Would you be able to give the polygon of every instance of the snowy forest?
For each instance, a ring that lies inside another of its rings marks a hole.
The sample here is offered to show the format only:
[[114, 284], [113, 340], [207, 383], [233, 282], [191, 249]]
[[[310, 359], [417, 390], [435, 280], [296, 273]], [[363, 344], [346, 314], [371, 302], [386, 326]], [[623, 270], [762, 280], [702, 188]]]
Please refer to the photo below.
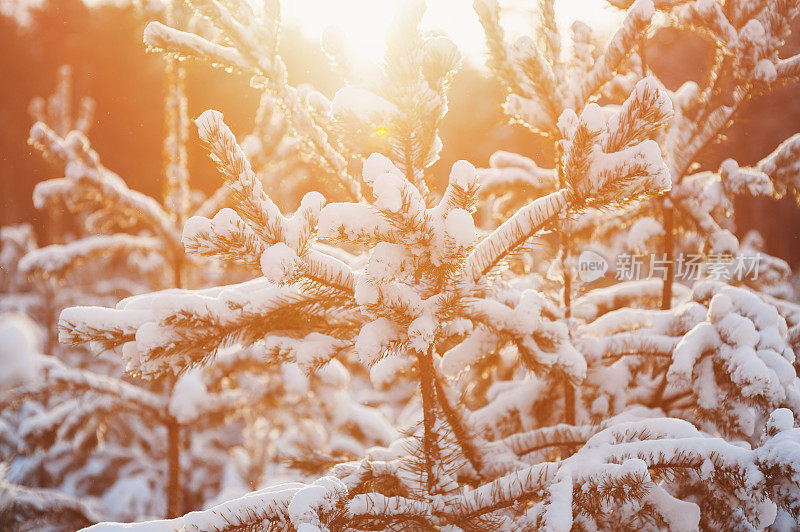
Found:
[[[0, 531], [446, 531], [800, 530], [800, 276], [800, 2], [796, 0], [357, 0], [244, 0], [0, 1], [6, 56], [0, 59], [0, 211]], [[133, 81], [113, 84], [115, 68]]]

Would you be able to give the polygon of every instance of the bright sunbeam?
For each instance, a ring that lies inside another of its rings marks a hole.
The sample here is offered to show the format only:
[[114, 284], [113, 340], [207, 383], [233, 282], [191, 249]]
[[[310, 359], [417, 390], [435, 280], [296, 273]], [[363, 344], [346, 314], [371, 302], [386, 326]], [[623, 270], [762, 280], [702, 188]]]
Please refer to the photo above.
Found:
[[[327, 26], [337, 26], [345, 32], [352, 47], [359, 54], [374, 60], [379, 59], [385, 50], [384, 37], [402, 0], [284, 0], [283, 9], [287, 23], [299, 27], [306, 37], [317, 40]], [[441, 31], [453, 39], [468, 58], [475, 58], [485, 50], [483, 33], [472, 7], [472, 0], [433, 0], [428, 2], [428, 7], [422, 25], [424, 29]], [[565, 36], [569, 35], [569, 28], [574, 21], [580, 20], [602, 32], [613, 25], [621, 16], [620, 11], [610, 7], [602, 0], [556, 0], [557, 23]], [[502, 23], [512, 38], [530, 32], [536, 12], [536, 1], [501, 0], [500, 4], [505, 10]]]

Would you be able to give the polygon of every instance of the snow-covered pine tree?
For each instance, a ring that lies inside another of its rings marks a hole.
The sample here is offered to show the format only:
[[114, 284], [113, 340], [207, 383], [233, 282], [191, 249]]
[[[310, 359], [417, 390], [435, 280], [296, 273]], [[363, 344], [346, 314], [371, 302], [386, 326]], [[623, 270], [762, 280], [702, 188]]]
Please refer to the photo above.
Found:
[[[183, 252], [179, 239], [182, 209], [189, 208], [185, 146], [186, 102], [182, 92], [182, 70], [168, 64], [167, 136], [165, 140], [166, 206], [127, 187], [123, 180], [103, 166], [85, 135], [90, 125], [91, 100], [83, 99], [77, 120], [71, 117], [72, 99], [68, 67], [61, 70], [58, 91], [46, 101], [38, 99], [31, 103], [31, 114], [37, 121], [31, 131], [30, 141], [64, 177], [39, 183], [34, 193], [35, 205], [49, 213], [73, 212], [78, 236], [62, 234], [63, 216], [51, 216], [50, 237], [62, 242], [30, 250], [16, 263], [14, 286], [23, 286], [37, 295], [38, 307], [26, 308], [50, 330], [48, 316], [74, 304], [107, 304], [123, 296], [171, 286], [184, 277]], [[120, 380], [123, 368], [117, 359], [106, 357], [95, 358], [84, 350], [54, 350], [48, 341], [45, 351], [58, 357], [44, 357], [37, 374], [2, 394], [3, 414], [15, 419], [17, 444], [3, 455], [9, 462], [8, 479], [30, 486], [50, 487], [91, 501], [98, 515], [125, 520], [164, 516], [166, 500], [172, 514], [179, 514], [181, 489], [179, 423], [168, 409], [171, 384], [163, 381], [142, 387], [127, 379]], [[186, 492], [189, 509], [218, 494], [218, 481], [209, 486], [196, 482], [197, 492]], [[220, 478], [220, 463], [208, 459], [196, 470], [195, 480], [210, 468], [215, 470], [204, 480]], [[45, 515], [51, 508], [40, 504], [39, 515]], [[14, 246], [4, 244], [4, 253], [14, 253]], [[189, 425], [194, 420], [185, 416], [181, 421]], [[198, 432], [207, 428], [196, 423]], [[171, 472], [166, 483], [164, 471]]]
[[[144, 32], [147, 43], [182, 58], [198, 58], [251, 76], [280, 110], [327, 195], [307, 193], [290, 214], [274, 204], [220, 113], [208, 110], [197, 119], [198, 131], [233, 192], [234, 205], [213, 216], [188, 219], [182, 241], [189, 252], [246, 264], [262, 275], [252, 281], [199, 291], [175, 290], [124, 300], [115, 309], [75, 308], [63, 311], [59, 325], [64, 342], [100, 343], [121, 353], [129, 369], [152, 379], [214, 365], [233, 342], [264, 350], [263, 367], [290, 359], [311, 374], [325, 371], [330, 364], [367, 368], [375, 386], [413, 381], [419, 392], [405, 402], [418, 413], [405, 438], [364, 452], [361, 460], [339, 463], [315, 482], [268, 485], [246, 496], [174, 520], [146, 524], [147, 530], [487, 529], [491, 528], [559, 530], [657, 528], [674, 530], [796, 528], [800, 514], [800, 429], [795, 428], [800, 390], [789, 326], [797, 323], [798, 307], [766, 294], [720, 282], [704, 281], [689, 289], [671, 281], [663, 310], [662, 282], [617, 283], [576, 295], [570, 260], [592, 218], [603, 221], [612, 208], [620, 226], [635, 224], [640, 209], [679, 208], [679, 198], [665, 195], [697, 155], [730, 117], [728, 105], [714, 121], [688, 114], [646, 69], [644, 40], [652, 24], [677, 20], [742, 47], [721, 50], [737, 76], [767, 72], [751, 82], [777, 83], [797, 75], [798, 58], [780, 59], [777, 52], [798, 7], [783, 1], [738, 2], [637, 0], [603, 50], [593, 50], [587, 27], [575, 26], [571, 60], [566, 60], [551, 1], [540, 2], [543, 24], [536, 38], [522, 38], [512, 48], [504, 42], [496, 3], [481, 0], [475, 4], [487, 34], [492, 67], [509, 87], [508, 113], [551, 138], [557, 155], [553, 170], [517, 156], [496, 156], [493, 175], [492, 187], [534, 191], [528, 202], [503, 215], [501, 225], [478, 232], [473, 217], [483, 180], [467, 161], [453, 164], [445, 190], [432, 188], [432, 165], [439, 153], [438, 127], [446, 109], [446, 88], [460, 57], [451, 42], [418, 32], [423, 6], [416, 1], [401, 12], [392, 29], [382, 70], [352, 80], [330, 103], [317, 93], [304, 94], [288, 84], [278, 47], [279, 2], [269, 0], [260, 11], [247, 1], [192, 0], [191, 6], [218, 27], [218, 41], [155, 22]], [[788, 189], [796, 162], [789, 142], [761, 169], [776, 192]], [[350, 71], [342, 40], [330, 32], [323, 44], [337, 65]], [[669, 143], [670, 133], [691, 127], [700, 142]], [[540, 274], [554, 262], [562, 268], [562, 283]], [[551, 256], [525, 253], [538, 236]], [[713, 226], [690, 225], [713, 243]], [[673, 16], [654, 19], [655, 6]], [[668, 126], [674, 114], [684, 125]]]
[[[21, 445], [22, 435], [17, 423], [26, 415], [21, 413], [18, 419], [5, 410], [0, 415], [0, 500], [0, 527], [6, 530], [77, 528], [92, 524], [98, 520], [88, 506], [72, 495], [54, 490], [23, 486], [8, 481], [8, 469], [17, 466], [13, 461], [7, 462], [9, 456], [13, 456]], [[0, 316], [0, 364], [3, 370], [0, 376], [0, 391], [35, 377], [45, 359], [39, 354], [42, 346], [41, 329], [32, 319], [20, 312], [6, 312]], [[39, 405], [33, 403], [27, 406], [28, 413], [35, 412]]]
[[[522, 37], [511, 46], [505, 42], [496, 1], [475, 3], [490, 47], [490, 65], [508, 90], [504, 110], [513, 120], [553, 141], [557, 158], [554, 171], [520, 155], [498, 151], [491, 160], [491, 168], [482, 172], [486, 193], [502, 199], [508, 194], [517, 203], [533, 195], [554, 190], [563, 158], [560, 118], [564, 109], [571, 109], [600, 70], [613, 64], [618, 76], [597, 94], [606, 107], [622, 104], [620, 111], [636, 122], [637, 114], [657, 112], [660, 98], [668, 97], [672, 116], [663, 134], [657, 136], [673, 181], [672, 189], [665, 197], [605, 213], [592, 209], [562, 225], [556, 245], [560, 245], [565, 306], [570, 313], [575, 273], [569, 251], [605, 247], [606, 256], [651, 252], [649, 263], [642, 266], [663, 275], [661, 309], [672, 307], [676, 265], [685, 275], [696, 267], [734, 284], [753, 286], [763, 292], [791, 297], [787, 281], [789, 265], [752, 247], [758, 238], [749, 238], [741, 244], [733, 234], [733, 198], [738, 194], [782, 196], [795, 189], [793, 185], [797, 136], [791, 137], [753, 169], [742, 169], [730, 158], [716, 171], [701, 171], [696, 161], [706, 147], [718, 141], [739, 110], [748, 100], [791, 82], [796, 78], [789, 67], [797, 58], [779, 59], [779, 52], [798, 10], [792, 2], [751, 2], [718, 4], [714, 2], [655, 3], [670, 25], [706, 36], [714, 52], [714, 60], [697, 81], [688, 81], [673, 93], [658, 82], [659, 94], [637, 83], [638, 102], [620, 102], [628, 87], [651, 72], [646, 62], [647, 28], [643, 16], [652, 12], [639, 4], [639, 23], [614, 36], [605, 55], [596, 50], [590, 28], [579, 21], [572, 26], [571, 56], [563, 52], [552, 6], [541, 8], [539, 46], [529, 37]], [[736, 268], [758, 260], [756, 275], [737, 275]], [[625, 291], [647, 297], [639, 288], [620, 283], [608, 292]], [[795, 325], [792, 311], [782, 312], [791, 327]], [[606, 281], [579, 287], [585, 292]], [[613, 2], [627, 8], [633, 2]], [[634, 53], [627, 57], [620, 52], [633, 49]], [[701, 259], [693, 265], [685, 258]], [[770, 175], [759, 169], [770, 169]]]
[[[10, 456], [9, 479], [31, 486], [56, 488], [79, 497], [100, 499], [94, 503], [99, 515], [117, 515], [124, 519], [163, 515], [161, 490], [163, 470], [179, 471], [177, 449], [167, 469], [157, 464], [168, 455], [165, 445], [154, 444], [149, 427], [167, 426], [175, 421], [168, 413], [164, 416], [164, 383], [148, 384], [147, 389], [117, 378], [123, 372], [120, 363], [106, 357], [96, 359], [82, 350], [62, 350], [57, 354], [49, 344], [45, 351], [59, 357], [44, 357], [38, 373], [1, 395], [5, 414], [18, 409], [18, 446]], [[46, 101], [38, 99], [31, 104], [31, 114], [37, 121], [31, 131], [30, 143], [65, 177], [41, 182], [34, 191], [35, 206], [54, 213], [74, 212], [79, 236], [62, 235], [63, 216], [51, 216], [50, 234], [58, 243], [31, 250], [19, 260], [18, 271], [39, 293], [47, 314], [78, 302], [98, 304], [121, 296], [171, 286], [162, 279], [172, 279], [181, 249], [177, 242], [176, 216], [152, 199], [128, 188], [120, 177], [102, 166], [86, 135], [90, 122], [91, 100], [83, 99], [79, 118], [73, 121], [70, 110], [72, 101], [68, 68], [61, 69], [58, 91]], [[185, 170], [185, 161], [178, 160], [184, 144], [167, 139], [165, 154], [170, 175]], [[180, 100], [169, 102], [180, 113]], [[50, 509], [42, 504], [39, 511], [45, 515]]]
[[[733, 233], [733, 199], [738, 195], [765, 195], [780, 198], [789, 193], [796, 196], [796, 134], [751, 168], [741, 168], [732, 158], [724, 161], [718, 169], [703, 169], [697, 162], [709, 146], [720, 144], [739, 110], [751, 100], [797, 80], [792, 66], [797, 58], [779, 59], [779, 52], [790, 31], [796, 8], [792, 2], [728, 2], [723, 5], [713, 2], [656, 2], [656, 8], [668, 17], [669, 25], [704, 36], [713, 54], [707, 71], [697, 72], [696, 80], [687, 81], [674, 92], [659, 86], [672, 102], [673, 116], [659, 139], [673, 180], [673, 188], [664, 198], [604, 217], [592, 212], [575, 222], [571, 232], [582, 246], [600, 239], [617, 241], [615, 252], [656, 251], [658, 245], [665, 272], [661, 308], [670, 308], [676, 263], [671, 257], [696, 253], [707, 257], [757, 253], [757, 236], [740, 243]], [[596, 52], [590, 28], [579, 21], [572, 26], [572, 58], [556, 58], [543, 47], [531, 48], [531, 40], [523, 36], [511, 46], [504, 43], [495, 2], [484, 2], [478, 7], [491, 47], [492, 66], [509, 91], [504, 109], [513, 120], [548, 138], [557, 138], [554, 119], [567, 104], [558, 95], [567, 90], [582, 90], [575, 82], [577, 73], [591, 69]], [[511, 187], [532, 186], [534, 193], [550, 187], [551, 173], [521, 156], [498, 151], [485, 174], [489, 181], [485, 193], [506, 194]], [[630, 84], [651, 73], [646, 60], [647, 40], [646, 28], [633, 29], [625, 45], [636, 49], [631, 58], [616, 57], [618, 77], [601, 92], [603, 104], [617, 104]], [[786, 263], [762, 253], [759, 276], [735, 280], [790, 297], [788, 286], [779, 284], [789, 275]], [[544, 8], [541, 20], [543, 40], [556, 41], [550, 34], [558, 31], [551, 12]], [[627, 8], [633, 2], [611, 2]], [[619, 231], [620, 225], [631, 231]]]
[[[35, 267], [31, 262], [39, 253], [35, 235], [30, 224], [0, 228], [1, 261], [3, 265], [2, 281], [0, 281], [0, 291], [3, 295], [2, 311], [23, 311], [44, 325], [47, 332], [46, 343], [48, 351], [58, 347], [52, 328], [56, 323], [60, 310], [69, 305], [96, 301], [100, 303], [103, 299], [91, 299], [95, 296], [102, 297], [103, 293], [97, 293], [97, 287], [82, 286], [82, 279], [79, 272], [63, 290], [59, 290], [55, 281], [41, 277], [36, 282], [33, 278]], [[74, 117], [72, 110], [73, 97], [72, 91], [71, 68], [62, 65], [58, 72], [57, 89], [48, 99], [36, 98], [30, 103], [29, 113], [36, 120], [46, 121], [63, 134], [73, 129], [86, 133], [91, 125], [94, 102], [88, 98], [81, 99]], [[49, 209], [44, 213], [47, 221], [43, 229], [44, 237], [52, 241], [62, 241], [69, 236], [63, 234], [62, 211], [58, 209]]]

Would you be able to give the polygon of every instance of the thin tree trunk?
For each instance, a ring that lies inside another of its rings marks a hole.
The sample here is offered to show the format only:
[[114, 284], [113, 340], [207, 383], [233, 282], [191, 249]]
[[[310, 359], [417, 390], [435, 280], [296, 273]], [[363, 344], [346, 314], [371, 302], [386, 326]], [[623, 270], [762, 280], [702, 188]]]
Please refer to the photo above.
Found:
[[[167, 58], [165, 64], [166, 97], [164, 103], [164, 110], [166, 134], [163, 143], [164, 185], [163, 203], [166, 209], [173, 214], [178, 228], [182, 228], [188, 216], [189, 199], [187, 148], [189, 120], [187, 102], [185, 94], [185, 71], [175, 58]], [[167, 430], [167, 481], [166, 485], [167, 517], [174, 518], [182, 515], [182, 474], [180, 462], [181, 444], [181, 424], [168, 413]], [[173, 282], [175, 288], [184, 288], [184, 261], [183, 249], [179, 248], [170, 251], [173, 255], [172, 260]], [[167, 0], [165, 16], [167, 24], [176, 24], [176, 0]], [[168, 397], [172, 396], [176, 379], [172, 378], [166, 382]]]
[[429, 492], [432, 492], [434, 485], [434, 459], [436, 452], [436, 437], [434, 432], [435, 416], [435, 399], [434, 370], [432, 358], [433, 348], [431, 347], [426, 355], [422, 353], [418, 354], [418, 361], [420, 377], [420, 383], [423, 413], [423, 426], [424, 430], [423, 439], [423, 450], [425, 457], [426, 481]]
[[[567, 228], [567, 220], [565, 220], [562, 226], [559, 230], [559, 242], [561, 253], [561, 267], [563, 279], [563, 302], [565, 315], [568, 321], [568, 328], [571, 316], [572, 292], [572, 271], [570, 267], [571, 253], [571, 237]], [[564, 400], [565, 422], [569, 424], [575, 424], [575, 390], [567, 375], [563, 376]], [[564, 186], [561, 168], [561, 152], [559, 148], [559, 144], [556, 144], [555, 165], [559, 187]]]
[[[182, 501], [181, 468], [180, 461], [181, 443], [180, 434], [182, 425], [168, 412], [168, 420], [166, 424], [167, 434], [167, 481], [166, 486], [167, 518], [174, 518], [182, 515], [181, 509]], [[178, 252], [173, 263], [174, 285], [178, 288], [183, 288], [183, 256]], [[173, 392], [176, 379], [172, 377], [166, 383], [170, 399]]]
[[47, 279], [43, 282], [45, 287], [43, 291], [45, 303], [44, 302], [45, 324], [45, 353], [49, 355], [55, 355], [55, 347], [58, 342], [58, 319], [56, 315], [57, 310], [54, 305], [55, 299], [55, 295], [51, 280]]
[[[570, 268], [571, 250], [569, 243], [570, 238], [568, 233], [562, 229], [561, 236], [562, 262], [563, 288], [563, 302], [565, 311], [565, 315], [568, 320], [571, 318], [572, 288], [572, 272]], [[569, 378], [563, 375], [565, 423], [574, 424], [576, 415], [575, 410], [575, 390]]]
[[563, 381], [565, 400], [565, 421], [567, 424], [574, 425], [576, 416], [575, 407], [575, 389], [567, 376], [563, 376]]
[[167, 518], [174, 518], [182, 515], [181, 510], [181, 498], [182, 493], [180, 459], [180, 424], [171, 416], [166, 426], [167, 430], [167, 460], [168, 466], [166, 490], [167, 506]]
[[667, 269], [665, 277], [663, 281], [661, 305], [661, 310], [666, 310], [671, 308], [673, 293], [673, 284], [675, 275], [674, 264], [674, 208], [667, 198], [663, 203], [664, 239], [664, 259], [666, 262]]
[[475, 470], [479, 477], [483, 478], [482, 471], [483, 467], [482, 458], [469, 433], [469, 429], [465, 426], [459, 413], [450, 403], [447, 397], [447, 392], [442, 384], [440, 379], [434, 376], [434, 382], [437, 399], [439, 404], [448, 423], [451, 427], [455, 438], [462, 450], [465, 456]]
[[572, 299], [571, 295], [572, 289], [572, 274], [569, 263], [571, 258], [571, 251], [569, 243], [569, 235], [562, 231], [562, 263], [563, 285], [563, 301], [566, 318], [571, 318], [571, 305]]

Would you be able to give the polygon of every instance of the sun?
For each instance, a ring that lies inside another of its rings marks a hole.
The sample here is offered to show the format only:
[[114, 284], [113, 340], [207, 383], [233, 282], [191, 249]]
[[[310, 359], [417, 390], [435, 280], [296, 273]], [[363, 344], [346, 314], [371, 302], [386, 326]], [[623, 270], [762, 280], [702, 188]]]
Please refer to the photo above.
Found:
[[[282, 7], [287, 23], [299, 27], [307, 37], [317, 40], [327, 26], [337, 26], [343, 30], [354, 50], [366, 58], [378, 60], [385, 50], [384, 38], [396, 12], [404, 0], [283, 0]], [[441, 31], [453, 39], [468, 58], [478, 58], [485, 50], [483, 33], [472, 7], [472, 0], [429, 0], [427, 10], [422, 24], [424, 29]], [[556, 0], [556, 12], [559, 25], [566, 38], [572, 22], [579, 20], [601, 30], [611, 27], [621, 16], [620, 11], [610, 7], [604, 0]], [[538, 1], [534, 0], [500, 0], [500, 5], [508, 10], [502, 22], [511, 37], [530, 32]]]

